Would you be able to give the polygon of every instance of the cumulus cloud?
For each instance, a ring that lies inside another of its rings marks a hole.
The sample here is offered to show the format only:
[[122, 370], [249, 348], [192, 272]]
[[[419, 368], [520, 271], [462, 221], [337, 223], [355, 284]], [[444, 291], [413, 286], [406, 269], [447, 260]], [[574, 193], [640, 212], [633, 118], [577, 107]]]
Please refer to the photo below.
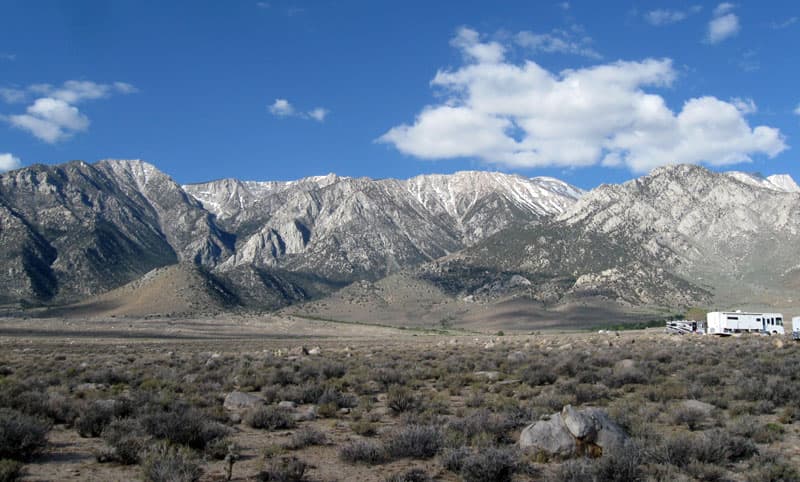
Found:
[[0, 173], [15, 169], [21, 167], [21, 162], [19, 158], [15, 156], [10, 153], [0, 153]]
[[28, 131], [36, 137], [48, 143], [55, 143], [72, 137], [75, 133], [86, 131], [90, 124], [89, 119], [74, 105], [84, 101], [105, 98], [115, 93], [130, 94], [138, 91], [133, 85], [122, 82], [115, 82], [111, 84], [103, 84], [90, 81], [82, 81], [68, 80], [60, 88], [47, 84], [33, 84], [24, 89], [0, 89], [0, 95], [8, 102], [17, 102], [24, 101], [32, 94], [40, 95], [32, 104], [27, 107], [25, 114], [5, 116], [5, 120], [15, 127]]
[[328, 109], [320, 107], [315, 108], [307, 112], [299, 111], [286, 99], [278, 98], [267, 108], [274, 115], [280, 117], [295, 117], [315, 120], [322, 123], [330, 112]]
[[86, 131], [90, 124], [89, 119], [76, 108], [63, 100], [48, 97], [37, 99], [27, 110], [26, 114], [8, 116], [9, 122], [16, 127], [27, 130], [40, 139], [51, 144], [68, 138], [77, 132]]
[[748, 161], [756, 154], [776, 155], [787, 148], [779, 129], [764, 126], [750, 127], [743, 116], [756, 107], [751, 99], [726, 102], [710, 96], [688, 99], [677, 113], [670, 109], [663, 97], [647, 90], [672, 85], [677, 76], [670, 59], [647, 59], [640, 61], [621, 61], [554, 73], [529, 60], [516, 64], [496, 55], [503, 46], [482, 43], [476, 32], [458, 32], [456, 45], [467, 60], [460, 68], [438, 71], [431, 84], [442, 91], [443, 102], [424, 107], [413, 123], [393, 127], [377, 140], [392, 145], [403, 153], [423, 159], [476, 158], [488, 163], [521, 168], [552, 166], [574, 167], [591, 165], [624, 166], [636, 172], [645, 172], [657, 166], [674, 163], [702, 163], [721, 165]]
[[713, 18], [709, 21], [707, 34], [705, 39], [707, 43], [714, 44], [721, 42], [737, 34], [740, 30], [739, 17], [732, 12], [735, 6], [730, 3], [721, 3], [713, 10]]

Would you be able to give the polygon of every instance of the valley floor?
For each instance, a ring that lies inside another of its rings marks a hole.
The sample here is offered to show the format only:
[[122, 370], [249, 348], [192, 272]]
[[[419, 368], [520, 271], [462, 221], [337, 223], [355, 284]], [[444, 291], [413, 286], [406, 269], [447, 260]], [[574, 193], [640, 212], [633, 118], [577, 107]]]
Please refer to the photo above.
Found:
[[[787, 338], [758, 337], [722, 338], [665, 335], [656, 329], [615, 333], [574, 332], [495, 336], [463, 332], [442, 333], [272, 315], [175, 320], [169, 319], [128, 320], [0, 319], [0, 424], [22, 413], [29, 424], [44, 423], [46, 439], [26, 453], [15, 453], [0, 440], [0, 456], [22, 460], [22, 480], [109, 480], [154, 479], [154, 459], [170, 459], [175, 463], [161, 472], [197, 465], [204, 481], [225, 480], [227, 452], [236, 453], [231, 480], [389, 480], [559, 480], [586, 480], [614, 476], [619, 480], [800, 480], [800, 379], [794, 370], [800, 360], [800, 347]], [[564, 460], [536, 449], [521, 450], [517, 442], [524, 427], [568, 405], [602, 407], [631, 437], [625, 453], [607, 453], [599, 459]], [[251, 395], [235, 409], [229, 395], [237, 391]]]

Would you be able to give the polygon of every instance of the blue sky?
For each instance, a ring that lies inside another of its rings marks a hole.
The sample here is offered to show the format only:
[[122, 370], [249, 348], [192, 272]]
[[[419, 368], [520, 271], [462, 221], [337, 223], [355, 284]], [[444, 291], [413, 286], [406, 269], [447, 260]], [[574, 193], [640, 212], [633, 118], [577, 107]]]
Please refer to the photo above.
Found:
[[800, 180], [796, 153], [800, 146], [797, 79], [800, 66], [800, 7], [786, 2], [636, 2], [552, 1], [455, 2], [312, 1], [29, 1], [0, 1], [0, 166], [58, 163], [73, 159], [140, 158], [150, 161], [183, 184], [225, 177], [261, 180], [284, 180], [333, 172], [348, 176], [407, 177], [423, 173], [483, 169], [558, 177], [584, 188], [629, 179], [667, 162], [698, 162], [718, 169], [790, 174]]

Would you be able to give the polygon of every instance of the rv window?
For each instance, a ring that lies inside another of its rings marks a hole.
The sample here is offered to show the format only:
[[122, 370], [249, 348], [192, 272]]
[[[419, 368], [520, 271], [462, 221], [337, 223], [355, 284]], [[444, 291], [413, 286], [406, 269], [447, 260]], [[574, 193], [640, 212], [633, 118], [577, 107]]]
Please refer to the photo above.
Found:
[[761, 322], [761, 318], [757, 318], [756, 320], [757, 322]]
[[738, 317], [730, 316], [728, 316], [727, 319], [730, 320], [738, 320]]

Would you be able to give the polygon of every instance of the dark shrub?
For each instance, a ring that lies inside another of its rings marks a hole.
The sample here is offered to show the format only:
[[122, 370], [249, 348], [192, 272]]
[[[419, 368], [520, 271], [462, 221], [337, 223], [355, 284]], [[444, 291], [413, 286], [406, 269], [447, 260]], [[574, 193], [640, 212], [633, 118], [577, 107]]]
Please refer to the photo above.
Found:
[[472, 454], [472, 451], [468, 448], [463, 446], [461, 447], [445, 449], [441, 457], [441, 464], [445, 469], [456, 473], [460, 472], [463, 465], [464, 460]]
[[376, 381], [385, 387], [388, 387], [392, 385], [404, 385], [406, 382], [405, 376], [397, 370], [393, 369], [377, 369], [372, 375], [372, 379]]
[[129, 465], [140, 463], [142, 453], [147, 444], [149, 439], [141, 425], [137, 420], [128, 418], [129, 419], [118, 419], [111, 422], [106, 426], [102, 433], [102, 437], [112, 450], [110, 454], [111, 459], [122, 464]]
[[386, 450], [391, 457], [400, 458], [406, 457], [417, 458], [429, 458], [435, 456], [442, 446], [442, 437], [440, 432], [437, 428], [432, 426], [412, 425], [394, 430], [390, 435], [386, 445]]
[[246, 414], [244, 420], [247, 425], [253, 428], [259, 429], [276, 430], [294, 428], [295, 422], [289, 411], [273, 406], [267, 406], [265, 407], [259, 407], [251, 411]]
[[256, 475], [256, 479], [260, 482], [301, 482], [308, 466], [305, 462], [295, 457], [282, 457], [279, 459], [271, 461], [267, 468]]
[[446, 436], [450, 446], [455, 446], [469, 444], [478, 438], [487, 439], [494, 442], [504, 442], [509, 441], [508, 431], [513, 429], [517, 423], [514, 420], [502, 414], [494, 414], [485, 409], [474, 412], [466, 417], [453, 419], [445, 426]]
[[321, 374], [325, 379], [340, 378], [344, 376], [348, 372], [344, 364], [337, 362], [330, 361], [323, 363], [320, 369]]
[[193, 482], [198, 480], [202, 474], [202, 470], [198, 461], [192, 452], [182, 447], [175, 447], [162, 442], [149, 450], [142, 463], [143, 478], [150, 482]]
[[704, 410], [697, 408], [680, 405], [672, 410], [671, 415], [673, 424], [680, 425], [686, 425], [689, 429], [693, 431], [700, 427], [707, 417]]
[[114, 405], [116, 402], [112, 400], [99, 400], [84, 406], [80, 412], [75, 424], [78, 432], [81, 437], [99, 437], [104, 429], [113, 419], [115, 415]]
[[755, 461], [754, 468], [747, 476], [746, 481], [751, 482], [792, 482], [800, 480], [800, 471], [788, 460], [783, 455], [776, 452], [772, 452], [759, 456]]
[[12, 409], [2, 408], [0, 412], [0, 459], [10, 459], [24, 461], [29, 460], [43, 450], [47, 444], [47, 433], [51, 427], [47, 421], [33, 417]]
[[13, 482], [17, 480], [21, 477], [22, 473], [22, 469], [23, 465], [19, 462], [14, 460], [4, 459], [0, 459], [0, 482]]
[[355, 396], [343, 393], [335, 388], [327, 388], [320, 397], [317, 402], [320, 405], [326, 405], [330, 404], [335, 406], [338, 408], [352, 408], [358, 406], [358, 400]]
[[358, 440], [345, 445], [340, 449], [339, 456], [343, 461], [353, 463], [380, 464], [387, 461], [387, 454], [383, 445], [378, 442], [367, 440]]
[[140, 420], [146, 432], [155, 438], [164, 439], [174, 443], [187, 446], [202, 451], [211, 441], [225, 437], [230, 433], [230, 429], [219, 423], [206, 420], [203, 414], [193, 409], [175, 407], [171, 410], [164, 412], [155, 412], [144, 415]]
[[106, 368], [86, 373], [83, 378], [83, 381], [93, 383], [112, 385], [120, 383], [129, 383], [130, 377], [126, 374], [110, 368]]
[[303, 427], [294, 433], [286, 447], [293, 450], [301, 449], [310, 446], [324, 445], [328, 442], [326, 435], [322, 432], [311, 427]]
[[391, 410], [397, 413], [400, 413], [415, 409], [418, 405], [418, 400], [408, 388], [398, 385], [393, 385], [388, 389], [387, 398], [387, 404]]
[[556, 382], [558, 378], [557, 374], [553, 372], [551, 367], [539, 366], [530, 366], [523, 370], [520, 375], [522, 380], [526, 383], [532, 386], [550, 385]]
[[360, 420], [350, 424], [350, 427], [353, 432], [359, 435], [367, 437], [373, 436], [377, 434], [377, 427], [375, 423], [370, 422], [366, 420]]
[[464, 459], [462, 465], [460, 474], [465, 482], [488, 482], [492, 481], [499, 482], [511, 481], [513, 476], [517, 469], [517, 455], [511, 450], [503, 448], [489, 447], [478, 452]]
[[556, 472], [550, 480], [553, 482], [584, 482], [595, 481], [595, 472], [593, 462], [587, 459], [580, 459], [578, 460], [568, 460], [561, 464]]
[[643, 461], [643, 457], [640, 447], [633, 442], [629, 440], [623, 446], [609, 452], [595, 462], [594, 470], [596, 475], [595, 480], [606, 481], [624, 482], [637, 480], [641, 480], [643, 476], [640, 466]]
[[407, 471], [395, 474], [386, 478], [386, 482], [429, 482], [433, 480], [423, 469], [418, 468], [414, 468]]

